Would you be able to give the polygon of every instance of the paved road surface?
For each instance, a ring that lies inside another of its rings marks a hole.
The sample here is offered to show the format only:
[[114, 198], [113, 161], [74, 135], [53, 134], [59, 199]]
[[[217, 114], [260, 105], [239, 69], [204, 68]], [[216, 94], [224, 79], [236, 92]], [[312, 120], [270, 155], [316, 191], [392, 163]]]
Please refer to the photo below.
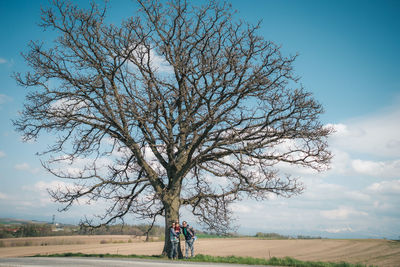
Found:
[[[124, 267], [128, 266], [141, 267], [208, 267], [212, 266], [231, 267], [240, 267], [247, 266], [249, 265], [228, 264], [206, 263], [187, 262], [177, 261], [146, 260], [142, 259], [124, 259], [102, 258], [60, 258], [52, 257], [47, 258], [41, 257], [37, 258], [27, 257], [22, 258], [0, 258], [0, 267], [11, 267], [46, 266], [63, 266], [86, 267], [92, 266], [101, 267]], [[252, 265], [252, 267], [256, 267], [258, 266]]]

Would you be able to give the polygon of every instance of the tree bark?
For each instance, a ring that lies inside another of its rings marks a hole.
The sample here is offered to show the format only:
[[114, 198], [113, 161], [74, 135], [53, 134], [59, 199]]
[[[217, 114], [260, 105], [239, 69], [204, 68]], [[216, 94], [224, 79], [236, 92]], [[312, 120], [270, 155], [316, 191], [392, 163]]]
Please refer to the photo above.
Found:
[[[179, 197], [175, 197], [172, 201], [166, 201], [164, 202], [165, 212], [165, 237], [164, 246], [162, 254], [169, 257], [171, 249], [170, 232], [170, 230], [172, 223], [179, 219], [179, 214], [180, 202]], [[181, 241], [179, 238], [178, 253], [178, 258], [183, 258], [183, 256], [181, 248]]]

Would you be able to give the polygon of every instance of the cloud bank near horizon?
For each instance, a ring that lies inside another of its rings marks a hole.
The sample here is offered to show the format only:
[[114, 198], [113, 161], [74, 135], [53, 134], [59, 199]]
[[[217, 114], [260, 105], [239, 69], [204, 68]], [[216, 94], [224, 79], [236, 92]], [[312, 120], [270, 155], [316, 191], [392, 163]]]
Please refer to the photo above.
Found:
[[252, 225], [257, 221], [257, 229], [265, 231], [283, 231], [288, 233], [305, 232], [333, 236], [388, 237], [397, 238], [399, 234], [400, 224], [399, 220], [400, 212], [397, 207], [400, 202], [400, 145], [400, 106], [395, 106], [385, 111], [361, 118], [353, 119], [337, 124], [329, 124], [337, 130], [329, 140], [331, 149], [334, 155], [329, 171], [321, 173], [308, 173], [303, 170], [292, 169], [291, 173], [295, 176], [300, 176], [306, 187], [305, 193], [290, 199], [274, 198], [264, 203], [249, 201], [235, 204], [234, 208], [242, 226]]
[[[385, 112], [336, 124], [331, 124], [336, 130], [329, 140], [331, 149], [334, 155], [330, 170], [320, 173], [297, 167], [284, 166], [284, 172], [300, 177], [306, 188], [303, 194], [287, 199], [272, 195], [269, 201], [259, 202], [246, 200], [235, 203], [232, 207], [240, 227], [238, 232], [276, 232], [289, 234], [302, 233], [340, 237], [352, 236], [357, 237], [385, 237], [394, 238], [399, 235], [400, 224], [398, 220], [400, 213], [397, 206], [400, 201], [400, 150], [393, 149], [400, 143], [400, 136], [396, 133], [400, 132], [400, 108], [396, 107]], [[23, 162], [14, 164], [15, 171], [35, 176], [36, 179], [20, 188], [23, 194], [18, 197], [8, 192], [6, 188], [0, 189], [0, 209], [4, 215], [6, 207], [10, 205], [15, 206], [14, 215], [29, 218], [39, 215], [50, 218], [60, 206], [51, 201], [46, 189], [52, 189], [62, 186], [72, 185], [71, 181], [62, 181], [45, 173], [37, 166]], [[100, 212], [105, 207], [105, 203], [94, 203], [88, 206], [82, 200], [78, 205], [65, 213], [56, 214], [60, 218], [65, 218], [66, 221], [76, 223], [85, 215], [91, 215], [93, 211]], [[7, 151], [0, 151], [0, 156], [5, 157]], [[186, 210], [183, 214], [193, 221], [189, 214]]]

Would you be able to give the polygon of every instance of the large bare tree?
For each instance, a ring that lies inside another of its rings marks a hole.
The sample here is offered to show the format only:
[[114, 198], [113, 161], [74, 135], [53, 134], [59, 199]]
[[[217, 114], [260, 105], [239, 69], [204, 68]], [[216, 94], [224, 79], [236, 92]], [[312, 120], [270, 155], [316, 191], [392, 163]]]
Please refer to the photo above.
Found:
[[[36, 139], [41, 132], [47, 131], [57, 136], [57, 140], [43, 153], [49, 155], [43, 162], [44, 167], [56, 176], [73, 180], [69, 185], [49, 192], [56, 202], [64, 203], [64, 211], [81, 199], [88, 202], [102, 200], [110, 205], [94, 224], [108, 224], [129, 214], [154, 220], [158, 216], [165, 216], [166, 235], [164, 252], [169, 251], [168, 226], [179, 217], [180, 208], [187, 206], [203, 225], [216, 231], [223, 231], [228, 228], [232, 213], [228, 205], [247, 196], [261, 201], [274, 194], [288, 197], [303, 190], [302, 184], [289, 175], [280, 173], [277, 164], [299, 165], [319, 170], [327, 168], [331, 156], [325, 141], [331, 130], [322, 126], [319, 120], [322, 108], [311, 94], [298, 85], [298, 79], [293, 72], [293, 63], [296, 56], [282, 56], [280, 47], [258, 35], [259, 25], [251, 25], [235, 19], [229, 5], [212, 1], [203, 2], [203, 6], [196, 7], [185, 1], [176, 0], [167, 2], [137, 0], [141, 7], [136, 16], [125, 20], [118, 26], [106, 23], [106, 6], [101, 8], [94, 4], [88, 9], [81, 9], [69, 2], [55, 1], [50, 8], [42, 10], [41, 27], [55, 32], [58, 36], [51, 45], [32, 41], [24, 58], [31, 68], [30, 72], [15, 75], [19, 85], [31, 88], [21, 115], [14, 123], [27, 140]], [[65, 163], [76, 167], [75, 171], [68, 169]]]

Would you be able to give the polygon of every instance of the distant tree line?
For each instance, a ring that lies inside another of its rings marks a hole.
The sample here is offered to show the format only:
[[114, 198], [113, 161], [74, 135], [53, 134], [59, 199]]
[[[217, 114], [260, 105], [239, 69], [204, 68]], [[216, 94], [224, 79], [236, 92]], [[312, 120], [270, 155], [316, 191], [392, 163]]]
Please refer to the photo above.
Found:
[[259, 238], [268, 239], [275, 239], [273, 240], [280, 239], [323, 239], [320, 237], [316, 237], [300, 235], [297, 235], [297, 237], [282, 235], [275, 233], [265, 233], [259, 232], [257, 233], [256, 233], [255, 237]]
[[53, 235], [52, 226], [53, 225], [47, 224], [23, 224], [21, 225], [11, 225], [1, 226], [0, 229], [0, 238], [25, 237], [33, 237], [46, 236]]
[[102, 226], [98, 228], [92, 228], [82, 227], [78, 230], [78, 234], [83, 234], [106, 235], [125, 235], [144, 236], [148, 234], [150, 236], [160, 236], [164, 235], [164, 231], [165, 231], [164, 227], [159, 226], [154, 224], [149, 231], [149, 225], [145, 224], [135, 225], [127, 225], [118, 224], [114, 225], [108, 225]]
[[57, 227], [51, 224], [28, 223], [26, 224], [18, 224], [0, 225], [0, 238], [27, 237], [53, 236], [72, 235], [123, 235], [146, 236], [156, 236], [160, 237], [164, 235], [164, 227], [155, 225], [149, 230], [150, 226], [145, 224], [135, 225], [124, 225], [120, 224], [116, 225], [110, 225], [90, 230], [86, 228], [73, 225], [61, 225]]
[[289, 239], [289, 236], [286, 236], [275, 233], [267, 233], [257, 232], [255, 236], [255, 237], [259, 238], [268, 239]]

